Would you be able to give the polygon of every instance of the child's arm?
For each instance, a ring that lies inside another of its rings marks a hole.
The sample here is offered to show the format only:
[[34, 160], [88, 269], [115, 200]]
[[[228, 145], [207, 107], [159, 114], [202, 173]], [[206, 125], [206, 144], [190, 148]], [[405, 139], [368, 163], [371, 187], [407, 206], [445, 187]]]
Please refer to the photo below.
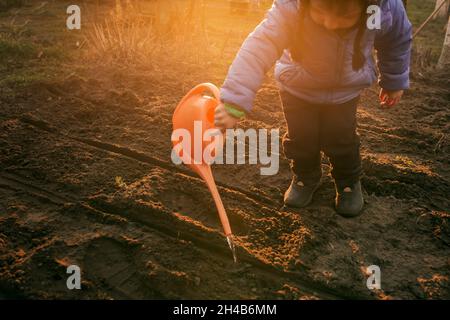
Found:
[[221, 100], [226, 103], [239, 107], [247, 112], [251, 110], [254, 98], [264, 79], [265, 75], [281, 55], [284, 49], [288, 47], [289, 39], [295, 18], [297, 0], [275, 0], [266, 17], [245, 40], [229, 69], [228, 74], [221, 88]]
[[411, 51], [412, 35], [412, 27], [401, 0], [388, 0], [385, 3], [391, 16], [391, 23], [384, 29], [382, 28], [381, 33], [375, 38], [375, 47], [377, 51], [378, 63], [380, 74], [379, 84], [381, 88], [380, 96], [382, 105], [392, 106], [396, 104], [400, 99], [404, 90], [409, 88], [409, 71]]

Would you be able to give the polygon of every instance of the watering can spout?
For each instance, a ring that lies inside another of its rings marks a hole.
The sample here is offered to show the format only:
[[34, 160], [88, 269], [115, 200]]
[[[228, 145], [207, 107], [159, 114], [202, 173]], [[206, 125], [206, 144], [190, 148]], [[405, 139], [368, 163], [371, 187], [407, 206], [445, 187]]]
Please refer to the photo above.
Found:
[[[217, 208], [220, 220], [229, 246], [233, 254], [233, 258], [236, 263], [236, 249], [233, 241], [233, 237], [229, 221], [212, 174], [209, 164], [204, 158], [203, 151], [212, 143], [203, 139], [203, 133], [211, 128], [219, 131], [214, 125], [214, 115], [215, 109], [220, 102], [220, 93], [218, 88], [214, 85], [210, 83], [203, 83], [196, 86], [187, 93], [182, 99], [175, 110], [172, 119], [174, 132], [179, 129], [186, 130], [190, 133], [191, 140], [189, 146], [196, 146], [199, 139], [202, 141], [200, 148], [184, 148], [184, 143], [177, 141], [173, 141], [174, 147], [181, 146], [179, 155], [183, 163], [187, 165], [197, 173], [206, 183], [211, 193]], [[205, 91], [212, 93], [212, 97], [203, 95]], [[223, 139], [219, 139], [220, 143], [223, 143]], [[198, 137], [199, 133], [202, 137]]]
[[237, 263], [237, 258], [235, 245], [234, 244], [232, 235], [228, 235], [230, 236], [227, 236], [227, 242], [231, 251], [232, 251], [233, 259], [234, 263]]

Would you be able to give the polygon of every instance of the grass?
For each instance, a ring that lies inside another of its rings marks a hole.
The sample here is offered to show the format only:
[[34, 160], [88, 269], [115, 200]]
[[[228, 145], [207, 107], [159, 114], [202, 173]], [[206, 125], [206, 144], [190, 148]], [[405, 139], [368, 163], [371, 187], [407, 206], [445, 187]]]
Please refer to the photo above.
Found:
[[67, 56], [62, 46], [56, 43], [32, 40], [34, 34], [27, 25], [29, 24], [27, 23], [20, 25], [15, 24], [14, 21], [10, 21], [9, 23], [3, 26], [3, 32], [0, 32], [0, 68], [11, 65], [22, 65], [28, 63], [33, 62], [37, 59], [43, 59], [48, 62], [46, 59], [63, 59]]
[[38, 53], [36, 46], [31, 43], [27, 42], [23, 42], [17, 41], [12, 39], [0, 38], [0, 59], [6, 61], [12, 59], [30, 59], [36, 57]]
[[[221, 64], [221, 72], [225, 72], [245, 38], [262, 19], [271, 2], [264, 3], [263, 10], [243, 16], [230, 14], [227, 1], [197, 0], [119, 0], [104, 2], [83, 2], [82, 7], [82, 31], [68, 31], [65, 27], [66, 9], [68, 2], [43, 2], [0, 0], [0, 69], [3, 79], [2, 83], [11, 83], [15, 80], [21, 83], [27, 83], [26, 78], [39, 79], [44, 69], [57, 69], [59, 64], [77, 63], [82, 58], [94, 58], [93, 65], [100, 61], [104, 64], [110, 63], [124, 67], [133, 64], [144, 64], [161, 72], [169, 68], [168, 73], [188, 64], [191, 68], [208, 68], [210, 61]], [[445, 19], [435, 19], [428, 24], [414, 41], [414, 67], [419, 68], [428, 68], [434, 65], [439, 57], [444, 37]], [[413, 25], [416, 29], [434, 9], [435, 0], [409, 1], [408, 14]], [[35, 70], [39, 75], [33, 78]], [[83, 59], [83, 64], [90, 60]]]
[[[64, 72], [60, 64], [69, 61], [73, 51], [70, 42], [75, 42], [76, 34], [67, 32], [64, 27], [65, 5], [59, 2], [51, 5], [47, 2], [17, 1], [9, 1], [8, 5], [9, 11], [0, 13], [0, 72], [2, 76], [0, 80], [0, 89], [4, 93], [7, 88], [15, 88], [46, 79]], [[0, 1], [4, 8], [5, 2]]]
[[25, 1], [21, 0], [0, 0], [0, 12], [10, 10], [8, 9], [19, 7], [23, 5]]
[[[445, 34], [445, 27], [447, 22], [447, 18], [437, 18], [430, 21], [418, 35], [414, 40], [413, 47], [413, 67], [420, 69], [426, 69], [434, 66], [437, 62], [441, 52]], [[409, 1], [408, 6], [408, 16], [415, 30], [418, 28], [434, 10], [435, 6], [435, 0], [427, 0], [425, 1]]]
[[25, 87], [33, 83], [46, 80], [50, 78], [52, 74], [49, 74], [49, 70], [35, 71], [31, 73], [27, 72], [24, 69], [19, 71], [8, 75], [0, 79], [0, 87], [2, 86], [6, 87], [11, 88]]
[[184, 4], [158, 0], [152, 2], [142, 1], [126, 1], [116, 0], [113, 8], [101, 23], [94, 23], [86, 39], [93, 54], [103, 60], [115, 62], [120, 61], [121, 64], [140, 63], [152, 64], [159, 63], [163, 60], [198, 63], [209, 53], [205, 28], [204, 8], [201, 0], [191, 0]]

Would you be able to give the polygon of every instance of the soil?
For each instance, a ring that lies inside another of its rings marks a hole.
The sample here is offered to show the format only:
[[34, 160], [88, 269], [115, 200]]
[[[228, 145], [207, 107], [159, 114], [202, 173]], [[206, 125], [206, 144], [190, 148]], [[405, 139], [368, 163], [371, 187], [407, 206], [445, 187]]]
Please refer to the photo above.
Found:
[[[363, 93], [358, 112], [364, 172], [365, 210], [359, 218], [347, 219], [338, 216], [333, 209], [334, 188], [328, 160], [323, 161], [324, 181], [308, 208], [296, 210], [283, 207], [282, 196], [291, 179], [288, 162], [282, 155], [279, 174], [261, 177], [258, 165], [214, 165], [213, 171], [236, 238], [238, 264], [234, 263], [224, 237], [213, 201], [203, 181], [186, 167], [171, 164], [171, 117], [178, 100], [195, 84], [208, 81], [221, 85], [227, 66], [211, 64], [207, 71], [179, 71], [165, 76], [143, 69], [112, 68], [99, 64], [74, 67], [69, 75], [52, 80], [37, 81], [0, 96], [0, 294], [0, 298], [79, 299], [326, 299], [450, 299], [450, 184], [449, 157], [450, 79], [448, 71], [413, 76], [412, 85], [400, 105], [390, 110], [378, 108], [377, 88], [373, 87]], [[241, 124], [242, 128], [278, 128], [284, 134], [286, 127], [277, 88], [270, 73], [257, 97], [253, 114]], [[82, 290], [68, 290], [66, 267], [73, 264], [80, 266], [82, 273]], [[366, 267], [377, 264], [381, 270], [381, 290], [369, 291], [366, 285]]]

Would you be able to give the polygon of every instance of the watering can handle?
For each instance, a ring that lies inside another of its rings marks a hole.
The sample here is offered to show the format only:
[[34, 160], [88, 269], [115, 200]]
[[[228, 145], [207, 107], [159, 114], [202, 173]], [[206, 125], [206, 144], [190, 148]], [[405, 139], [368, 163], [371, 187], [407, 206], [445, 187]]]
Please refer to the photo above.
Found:
[[183, 104], [186, 100], [195, 95], [197, 95], [201, 94], [205, 91], [208, 91], [212, 93], [215, 99], [219, 102], [220, 102], [220, 92], [219, 90], [214, 84], [210, 83], [201, 83], [190, 90], [183, 98], [179, 104]]

